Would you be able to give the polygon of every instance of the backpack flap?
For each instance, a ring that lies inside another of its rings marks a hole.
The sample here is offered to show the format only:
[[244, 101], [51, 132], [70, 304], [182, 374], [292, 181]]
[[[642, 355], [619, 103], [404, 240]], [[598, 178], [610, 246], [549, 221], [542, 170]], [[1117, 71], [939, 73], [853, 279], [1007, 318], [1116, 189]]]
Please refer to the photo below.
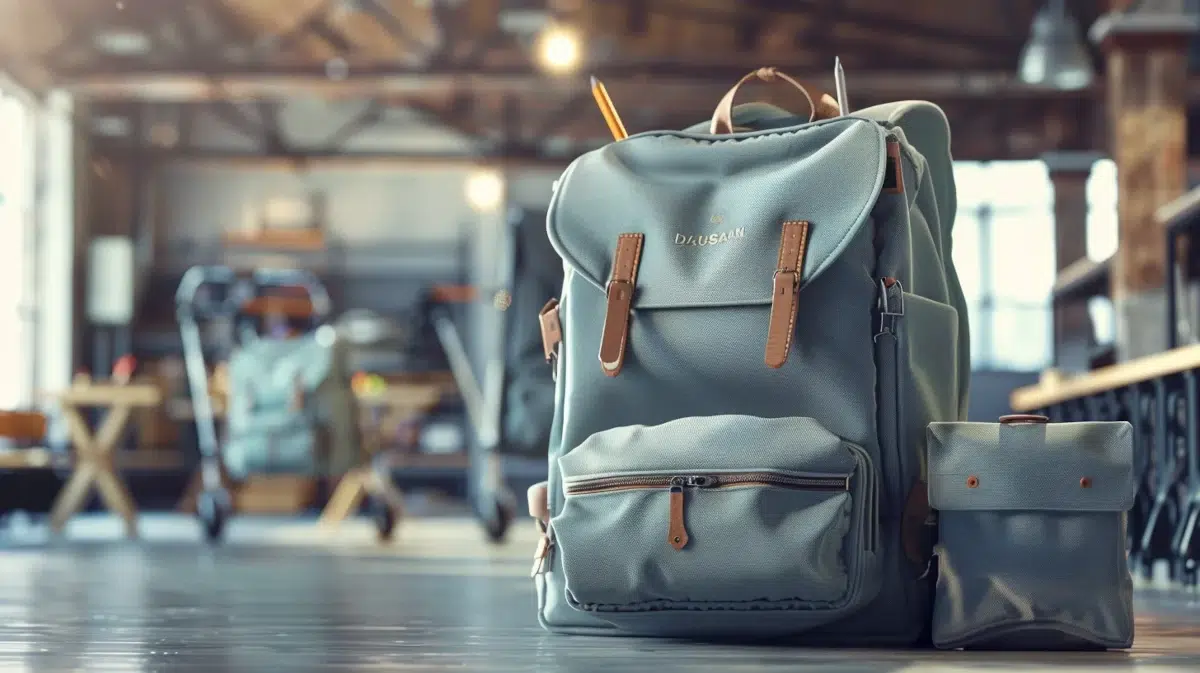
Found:
[[[643, 234], [631, 309], [692, 308], [767, 304], [772, 302], [775, 272], [780, 268], [781, 243], [786, 222], [808, 222], [799, 286], [803, 287], [831, 265], [865, 223], [883, 186], [886, 162], [885, 131], [875, 123], [853, 118], [841, 118], [792, 128], [726, 135], [682, 132], [643, 133], [578, 158], [561, 178], [548, 219], [548, 233], [553, 246], [571, 268], [599, 290], [606, 290], [622, 234]], [[796, 208], [796, 192], [813, 195]]]
[[1136, 489], [1130, 424], [1122, 422], [1031, 424], [935, 423], [929, 425], [929, 497], [932, 508], [945, 511], [985, 510], [1126, 512], [1132, 505]]

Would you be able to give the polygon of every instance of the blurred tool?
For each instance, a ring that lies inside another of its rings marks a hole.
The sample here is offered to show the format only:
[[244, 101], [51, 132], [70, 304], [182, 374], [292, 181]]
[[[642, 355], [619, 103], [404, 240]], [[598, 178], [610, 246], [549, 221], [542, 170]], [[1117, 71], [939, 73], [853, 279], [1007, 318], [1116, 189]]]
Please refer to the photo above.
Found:
[[615, 140], [622, 140], [629, 137], [612, 102], [604, 86], [596, 77], [592, 76], [590, 79], [592, 92], [595, 99]]
[[836, 94], [838, 106], [842, 115], [846, 115], [850, 113], [846, 92], [845, 74], [839, 57], [835, 57], [835, 80]]
[[137, 363], [136, 358], [131, 355], [125, 355], [118, 359], [114, 366], [112, 374], [112, 378], [115, 383], [122, 385], [129, 383], [136, 369]]

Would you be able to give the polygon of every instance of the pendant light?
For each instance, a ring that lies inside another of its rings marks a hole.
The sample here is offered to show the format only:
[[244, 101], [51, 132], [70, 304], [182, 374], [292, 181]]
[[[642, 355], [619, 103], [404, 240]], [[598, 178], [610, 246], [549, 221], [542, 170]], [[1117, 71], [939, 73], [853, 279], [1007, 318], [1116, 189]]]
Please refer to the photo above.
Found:
[[1049, 0], [1048, 4], [1039, 11], [1033, 22], [1029, 40], [1022, 50], [1018, 74], [1020, 79], [1030, 85], [1061, 90], [1075, 90], [1090, 87], [1095, 76], [1092, 62], [1077, 21], [1067, 13], [1064, 0]]

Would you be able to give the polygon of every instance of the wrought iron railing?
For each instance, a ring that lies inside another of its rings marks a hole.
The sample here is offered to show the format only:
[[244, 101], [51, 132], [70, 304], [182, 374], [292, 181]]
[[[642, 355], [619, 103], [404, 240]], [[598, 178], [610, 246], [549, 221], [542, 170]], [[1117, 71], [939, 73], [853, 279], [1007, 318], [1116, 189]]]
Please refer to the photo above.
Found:
[[1200, 343], [1178, 347], [1179, 295], [1174, 271], [1178, 238], [1200, 230], [1200, 192], [1164, 208], [1159, 215], [1167, 230], [1167, 272], [1168, 312], [1164, 343], [1169, 347], [1164, 352], [1097, 369], [1087, 374], [1067, 379], [1049, 372], [1038, 385], [1013, 391], [1010, 405], [1018, 413], [1041, 413], [1054, 422], [1089, 421], [1128, 421], [1133, 427], [1137, 495], [1127, 523], [1129, 551], [1134, 570], [1149, 577], [1157, 563], [1166, 563], [1171, 579], [1190, 585], [1200, 584], [1200, 438]]

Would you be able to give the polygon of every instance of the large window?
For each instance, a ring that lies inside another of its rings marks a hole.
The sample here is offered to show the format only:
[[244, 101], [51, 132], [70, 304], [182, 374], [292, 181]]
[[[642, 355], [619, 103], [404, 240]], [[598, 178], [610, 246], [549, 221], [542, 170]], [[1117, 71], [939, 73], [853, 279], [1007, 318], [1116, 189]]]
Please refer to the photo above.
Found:
[[968, 304], [971, 327], [972, 367], [976, 369], [1023, 371], [1041, 370], [1051, 359], [1050, 295], [1055, 278], [1053, 188], [1045, 164], [1039, 161], [1022, 162], [957, 162], [955, 168], [959, 207], [953, 234], [953, 255]]
[[[970, 311], [973, 369], [1037, 371], [1051, 364], [1053, 351], [1050, 299], [1055, 277], [1055, 244], [1054, 189], [1047, 168], [1042, 161], [1013, 161], [1005, 162], [956, 162], [955, 169], [959, 208], [954, 230], [954, 258]], [[1115, 252], [1117, 241], [1117, 193], [1115, 165], [1107, 159], [1094, 164], [1087, 186], [1088, 207], [1087, 257], [1100, 262]], [[1089, 306], [1100, 343], [1112, 341], [1112, 312], [1107, 300], [1099, 300]]]
[[0, 410], [27, 407], [32, 403], [33, 357], [33, 325], [31, 305], [34, 249], [32, 245], [35, 172], [34, 159], [34, 121], [30, 106], [23, 99], [0, 91], [0, 165]]
[[[1094, 165], [1087, 184], [1088, 215], [1087, 226], [1087, 255], [1089, 259], [1099, 262], [1109, 258], [1116, 252], [1118, 243], [1118, 215], [1117, 206], [1118, 194], [1116, 164], [1105, 158]], [[1115, 318], [1111, 301], [1106, 297], [1098, 297], [1089, 301], [1089, 309], [1098, 343], [1109, 344], [1115, 340]]]

